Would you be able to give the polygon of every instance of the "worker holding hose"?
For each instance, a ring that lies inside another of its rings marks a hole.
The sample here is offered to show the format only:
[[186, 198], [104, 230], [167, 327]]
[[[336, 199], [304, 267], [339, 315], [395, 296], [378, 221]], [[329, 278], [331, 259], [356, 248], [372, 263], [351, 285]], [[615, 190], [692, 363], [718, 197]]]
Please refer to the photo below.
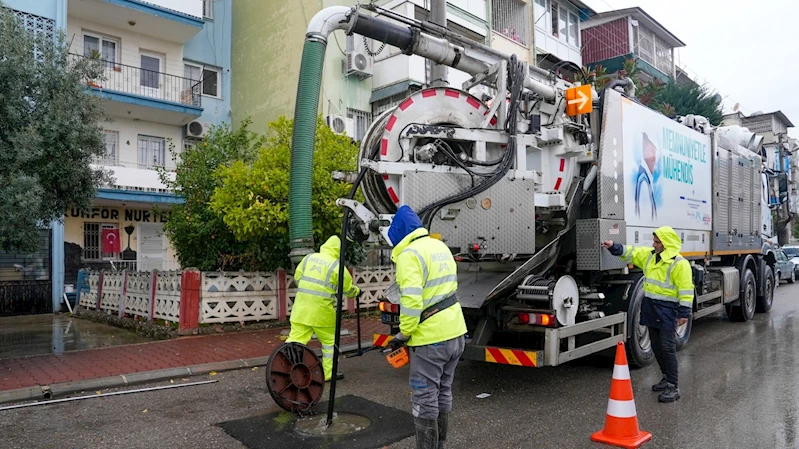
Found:
[[644, 276], [644, 297], [641, 307], [640, 323], [648, 327], [654, 353], [663, 375], [662, 381], [652, 387], [653, 391], [660, 393], [657, 399], [661, 402], [673, 402], [681, 398], [678, 386], [678, 363], [676, 355], [676, 328], [687, 323], [691, 316], [694, 291], [691, 264], [680, 255], [681, 243], [679, 235], [670, 227], [664, 226], [654, 231], [652, 247], [623, 246], [612, 241], [606, 241], [601, 245], [615, 255], [643, 270]]
[[396, 278], [400, 291], [400, 332], [396, 334], [390, 344], [395, 349], [407, 344], [410, 349], [410, 371], [409, 382], [412, 389], [412, 409], [416, 432], [417, 449], [438, 449], [444, 447], [448, 431], [448, 417], [452, 409], [452, 385], [457, 364], [464, 350], [466, 326], [461, 307], [457, 300], [457, 266], [449, 248], [442, 242], [429, 236], [428, 230], [424, 228], [418, 215], [409, 206], [402, 206], [395, 215], [388, 232], [389, 243], [394, 246], [391, 257], [396, 265]]
[[[355, 285], [347, 268], [339, 265], [341, 240], [336, 236], [331, 236], [321, 248], [319, 253], [306, 255], [295, 270], [294, 278], [297, 283], [297, 293], [294, 301], [290, 320], [291, 328], [287, 343], [295, 342], [307, 344], [315, 332], [322, 346], [322, 359], [325, 381], [331, 381], [335, 339], [337, 286], [339, 277], [339, 270], [343, 270], [344, 278], [344, 296], [353, 297], [360, 295], [360, 289]], [[339, 372], [336, 379], [342, 379], [343, 375]]]

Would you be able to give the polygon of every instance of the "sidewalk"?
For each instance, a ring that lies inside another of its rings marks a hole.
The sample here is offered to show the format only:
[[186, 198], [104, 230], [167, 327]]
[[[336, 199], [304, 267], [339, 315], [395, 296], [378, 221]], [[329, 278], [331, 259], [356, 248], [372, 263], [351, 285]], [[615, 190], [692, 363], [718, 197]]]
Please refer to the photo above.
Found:
[[[183, 337], [178, 339], [98, 349], [70, 352], [64, 354], [13, 358], [0, 360], [0, 403], [30, 399], [39, 399], [43, 397], [85, 390], [92, 390], [149, 381], [200, 374], [216, 371], [264, 365], [273, 350], [284, 342], [280, 338], [280, 333], [287, 328], [272, 329], [215, 335]], [[388, 329], [375, 317], [361, 319], [362, 340], [370, 345], [373, 333], [385, 333]], [[342, 324], [342, 329], [348, 330], [350, 334], [341, 338], [341, 347], [356, 344], [356, 320], [347, 318]], [[319, 342], [313, 339], [309, 346], [319, 348]]]

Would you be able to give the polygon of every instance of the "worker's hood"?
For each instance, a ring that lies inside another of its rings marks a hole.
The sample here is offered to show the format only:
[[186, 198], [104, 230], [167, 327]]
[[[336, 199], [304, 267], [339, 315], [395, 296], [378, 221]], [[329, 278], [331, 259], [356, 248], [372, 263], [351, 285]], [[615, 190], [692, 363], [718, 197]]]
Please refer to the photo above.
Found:
[[339, 236], [333, 235], [323, 244], [320, 250], [320, 253], [333, 257], [335, 259], [339, 259], [340, 253], [341, 242]]
[[664, 250], [661, 254], [661, 259], [672, 259], [681, 253], [681, 241], [679, 236], [674, 229], [669, 226], [664, 226], [655, 230], [654, 233], [660, 239], [664, 246]]
[[390, 240], [389, 244], [392, 246], [396, 246], [407, 236], [417, 229], [424, 227], [419, 217], [409, 206], [406, 205], [399, 208], [393, 219], [392, 223], [388, 231], [388, 236]]

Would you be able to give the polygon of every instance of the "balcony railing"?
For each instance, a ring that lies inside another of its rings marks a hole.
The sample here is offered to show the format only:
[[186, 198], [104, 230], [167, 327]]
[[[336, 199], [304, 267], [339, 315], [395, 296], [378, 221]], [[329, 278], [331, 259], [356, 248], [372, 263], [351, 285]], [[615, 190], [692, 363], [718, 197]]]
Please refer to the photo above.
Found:
[[[196, 107], [201, 107], [201, 81], [149, 70], [105, 60], [101, 60], [104, 66], [102, 79], [92, 80], [88, 83], [91, 87], [108, 91], [113, 91], [141, 96], [158, 100], [170, 102]], [[73, 54], [73, 58], [82, 58], [89, 59], [89, 57]]]
[[164, 169], [168, 171], [174, 171], [176, 167], [176, 162], [170, 159], [168, 162], [162, 164], [156, 162], [144, 164], [145, 163], [125, 162], [118, 160], [120, 159], [108, 158], [97, 158], [93, 158], [92, 163], [109, 167], [121, 167], [139, 169], [149, 169], [151, 170]]

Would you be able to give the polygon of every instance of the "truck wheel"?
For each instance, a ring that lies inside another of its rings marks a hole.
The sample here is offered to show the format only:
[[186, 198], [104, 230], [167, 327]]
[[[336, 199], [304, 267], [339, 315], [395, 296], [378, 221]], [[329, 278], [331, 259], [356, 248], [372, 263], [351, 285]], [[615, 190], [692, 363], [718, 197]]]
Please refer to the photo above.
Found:
[[677, 327], [676, 331], [676, 350], [681, 351], [687, 344], [691, 334], [693, 318], [689, 317], [687, 322], [685, 325]]
[[628, 306], [628, 341], [626, 347], [630, 364], [634, 367], [640, 368], [650, 364], [654, 359], [651, 341], [647, 327], [640, 324], [641, 316], [641, 307], [644, 297], [643, 282], [639, 280], [636, 284]]
[[765, 277], [764, 292], [763, 296], [759, 296], [757, 299], [757, 307], [756, 311], [762, 313], [769, 312], [772, 307], [774, 296], [775, 280], [772, 268], [770, 266], [766, 266], [764, 275]]
[[739, 299], [740, 304], [737, 306], [727, 306], [727, 313], [731, 321], [745, 322], [751, 319], [754, 315], [756, 300], [756, 288], [755, 277], [750, 269], [746, 269], [744, 273], [742, 287]]

